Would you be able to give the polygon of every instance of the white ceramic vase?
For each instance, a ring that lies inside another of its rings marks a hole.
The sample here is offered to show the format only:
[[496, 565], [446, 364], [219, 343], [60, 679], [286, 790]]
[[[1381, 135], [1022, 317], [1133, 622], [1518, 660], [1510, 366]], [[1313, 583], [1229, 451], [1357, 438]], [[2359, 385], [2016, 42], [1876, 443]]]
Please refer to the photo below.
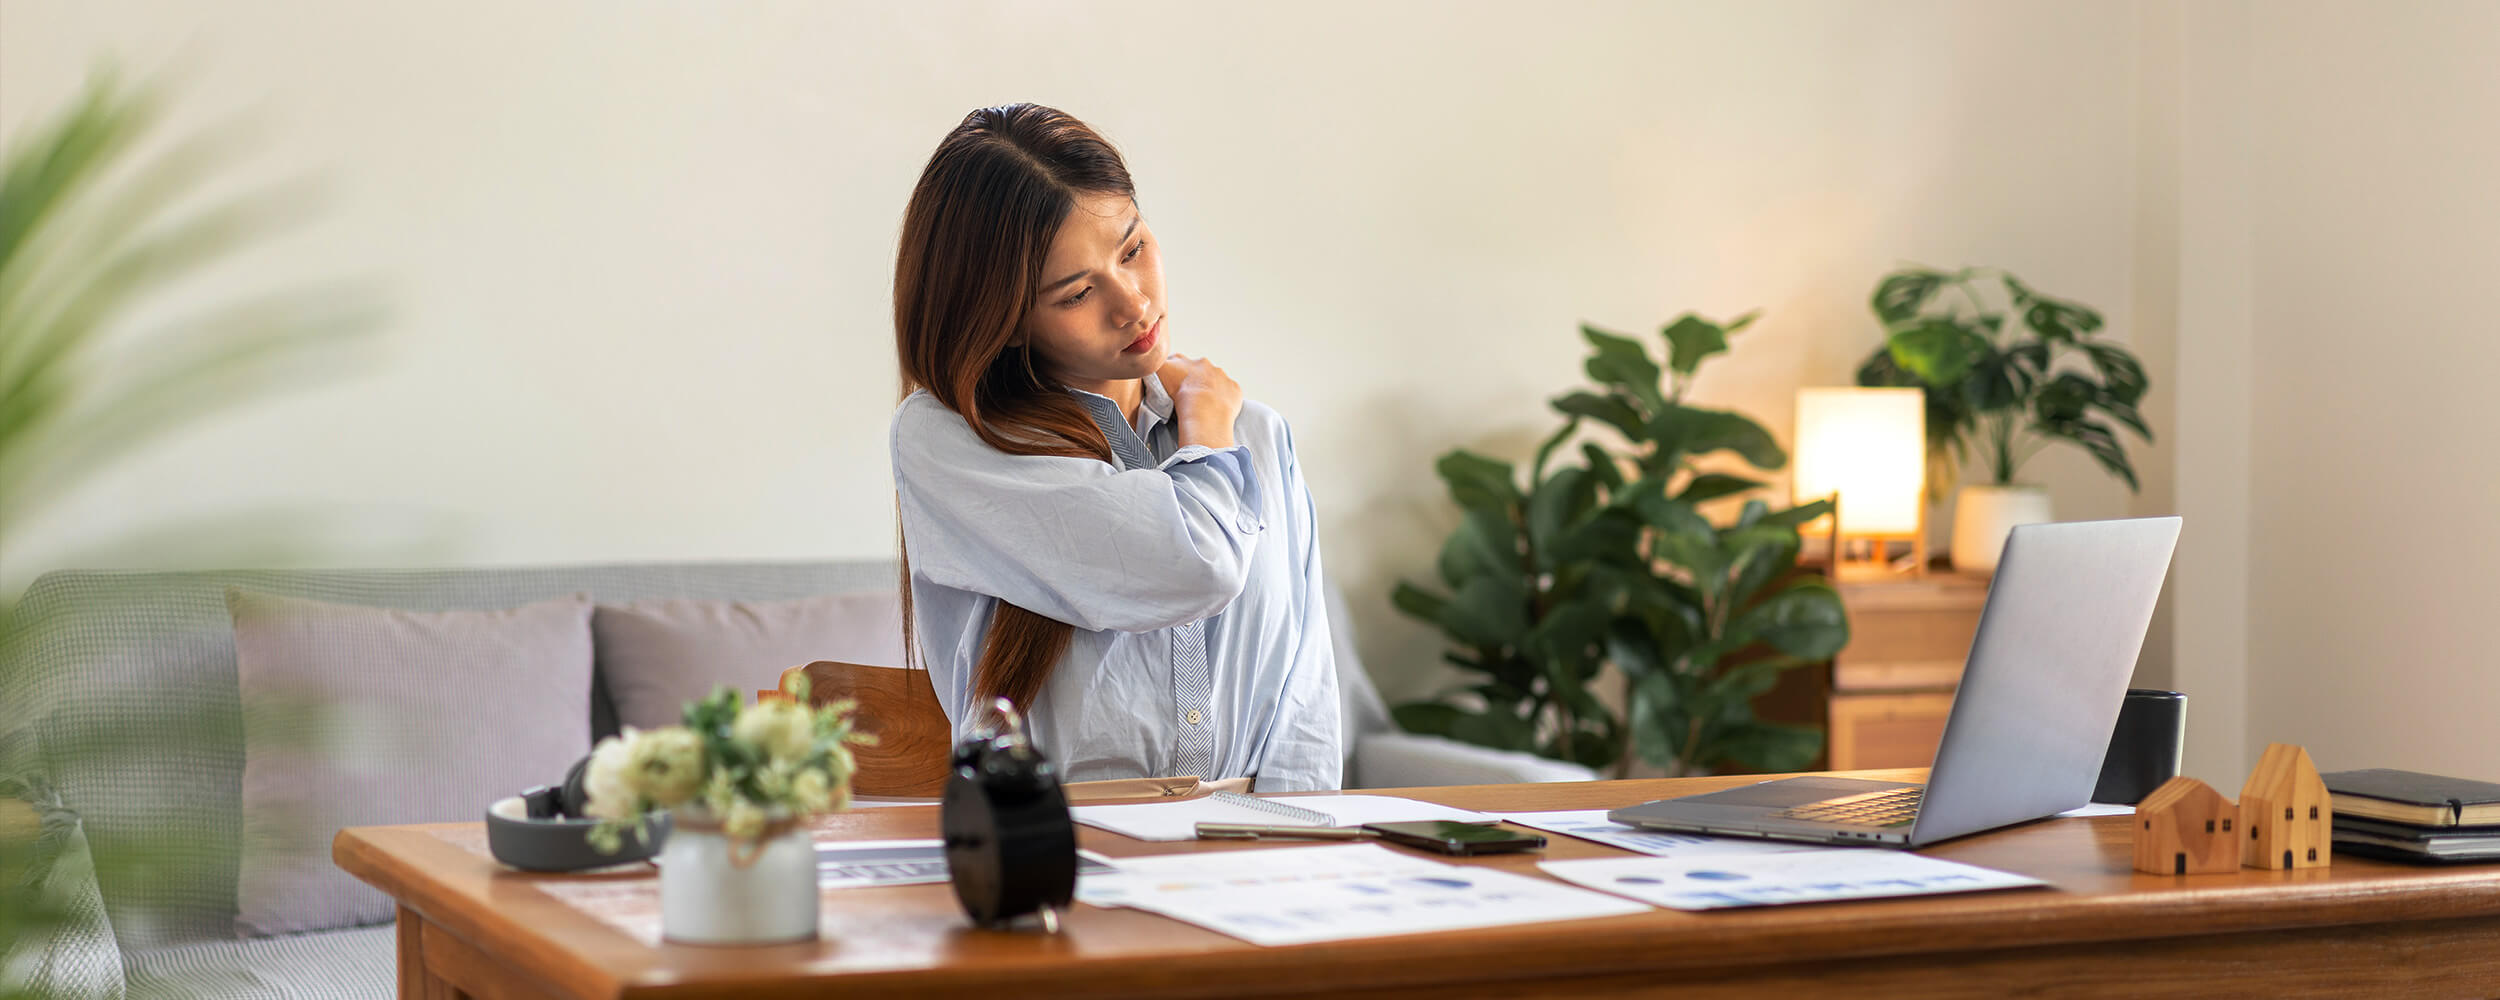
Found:
[[1958, 572], [1993, 574], [2007, 536], [2015, 525], [2051, 522], [2054, 518], [2049, 496], [2043, 488], [2023, 485], [1965, 485], [1958, 490], [1950, 549], [1953, 568]]
[[779, 824], [785, 829], [754, 844], [727, 838], [708, 817], [680, 815], [659, 860], [664, 938], [673, 943], [720, 945], [787, 943], [814, 939], [818, 932], [819, 896], [816, 857], [807, 823]]

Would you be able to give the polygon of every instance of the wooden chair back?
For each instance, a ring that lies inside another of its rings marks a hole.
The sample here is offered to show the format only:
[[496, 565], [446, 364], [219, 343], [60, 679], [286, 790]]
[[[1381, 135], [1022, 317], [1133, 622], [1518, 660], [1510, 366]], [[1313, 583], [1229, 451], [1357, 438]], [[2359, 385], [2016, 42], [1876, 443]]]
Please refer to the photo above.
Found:
[[[804, 673], [810, 681], [810, 708], [847, 698], [857, 702], [857, 728], [877, 736], [877, 744], [852, 748], [857, 769], [851, 781], [854, 794], [899, 797], [933, 797], [941, 795], [950, 769], [953, 731], [925, 670], [818, 661], [783, 671], [783, 687], [794, 673]], [[759, 699], [784, 697], [779, 690], [757, 692]]]

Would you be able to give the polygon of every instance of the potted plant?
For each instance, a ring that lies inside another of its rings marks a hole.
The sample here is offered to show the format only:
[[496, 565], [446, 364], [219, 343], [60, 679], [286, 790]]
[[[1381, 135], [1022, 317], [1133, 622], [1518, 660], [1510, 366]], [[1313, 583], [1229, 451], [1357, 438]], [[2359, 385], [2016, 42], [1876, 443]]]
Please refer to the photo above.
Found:
[[[1701, 504], [1743, 497], [1765, 486], [1759, 479], [1698, 467], [1696, 458], [1727, 453], [1756, 469], [1778, 470], [1787, 456], [1763, 428], [1740, 414], [1686, 403], [1694, 371], [1753, 316], [1722, 325], [1688, 314], [1664, 328], [1665, 368], [1636, 340], [1585, 325], [1581, 332], [1593, 349], [1585, 370], [1598, 385], [1552, 399], [1565, 423], [1539, 446], [1527, 470], [1465, 450], [1451, 451], [1436, 463], [1464, 517], [1438, 556], [1441, 591], [1401, 581], [1392, 598], [1402, 612], [1441, 627], [1455, 647], [1445, 658], [1471, 675], [1471, 682], [1436, 699], [1400, 706], [1394, 715], [1406, 729], [1571, 761], [1625, 775], [1637, 758], [1674, 774], [1697, 773], [1724, 761], [1772, 771], [1802, 768], [1822, 747], [1820, 729], [1759, 720], [1750, 705], [1786, 669], [1833, 654], [1849, 636], [1840, 601], [1823, 580], [1792, 574], [1799, 548], [1797, 526], [1828, 511], [1824, 501], [1779, 511], [1754, 498], [1723, 524], [1703, 516]], [[1627, 687], [1618, 710], [1596, 692], [1608, 665]], [[1593, 427], [1600, 436], [1578, 442], [1579, 463], [1553, 461], [1558, 451]]]
[[660, 856], [663, 936], [679, 943], [748, 944], [813, 939], [818, 928], [817, 866], [809, 829], [814, 817], [848, 808], [853, 746], [871, 744], [875, 738], [854, 729], [850, 700], [807, 709], [806, 678], [797, 676], [786, 696], [740, 707], [736, 693], [725, 686], [686, 707], [683, 724], [644, 732], [629, 727], [595, 747], [584, 779], [589, 814], [602, 820], [591, 834], [593, 845], [613, 853], [627, 832], [645, 837], [645, 815], [655, 809], [672, 810], [673, 829]]
[[[1962, 486], [1957, 498], [1950, 554], [1957, 570], [1991, 573], [2011, 526], [2053, 520], [2046, 490], [2017, 478], [2023, 463], [2052, 443], [2081, 446], [2104, 468], [2136, 490], [2139, 484], [2119, 433], [2122, 428], [2149, 442], [2153, 436], [2138, 408], [2149, 387], [2144, 368], [2130, 350], [2094, 336], [2103, 326], [2102, 315], [2088, 307], [2039, 293], [2005, 270], [1973, 267], [1950, 273], [1912, 266], [1883, 277], [1870, 300], [1887, 340], [1857, 371], [1861, 386], [1915, 386], [1926, 390], [1931, 489], [1940, 492], [1975, 455], [1986, 473], [1985, 482]], [[2002, 290], [2001, 305], [1989, 290]]]

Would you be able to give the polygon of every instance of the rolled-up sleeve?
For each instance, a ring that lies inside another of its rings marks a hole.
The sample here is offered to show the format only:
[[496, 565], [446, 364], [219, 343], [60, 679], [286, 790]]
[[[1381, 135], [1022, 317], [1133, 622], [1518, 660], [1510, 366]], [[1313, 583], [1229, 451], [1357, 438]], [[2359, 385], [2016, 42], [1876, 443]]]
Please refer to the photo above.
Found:
[[939, 585], [991, 596], [1085, 629], [1143, 632], [1203, 619], [1223, 610], [1242, 592], [1258, 537], [1266, 526], [1253, 458], [1247, 448], [1184, 447], [1155, 468], [1122, 470], [1088, 458], [1005, 455], [978, 438], [960, 416], [925, 395], [914, 395], [897, 410], [890, 445], [908, 557], [914, 574]]

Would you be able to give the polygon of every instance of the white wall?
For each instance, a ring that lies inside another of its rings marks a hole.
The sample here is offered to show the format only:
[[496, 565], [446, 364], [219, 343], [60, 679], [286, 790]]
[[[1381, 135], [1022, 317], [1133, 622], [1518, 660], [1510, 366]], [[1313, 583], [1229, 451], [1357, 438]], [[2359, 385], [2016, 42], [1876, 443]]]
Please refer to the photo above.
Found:
[[[1454, 445], [1519, 456], [1551, 422], [1541, 402], [1579, 380], [1579, 320], [1645, 332], [1682, 311], [1767, 314], [1700, 382], [1707, 401], [1748, 411], [1785, 436], [1797, 385], [1843, 383], [1876, 340], [1864, 297], [1896, 262], [1999, 265], [2107, 312], [2122, 339], [2136, 308], [2138, 13], [2118, 5], [1973, 2], [1520, 5], [1515, 3], [1025, 4], [462, 2], [387, 5], [265, 0], [198, 5], [101, 0], [7, 0], [0, 10], [0, 128], [57, 105], [98, 57], [179, 71], [185, 123], [256, 108], [271, 170], [316, 166], [329, 181], [327, 219], [233, 281], [346, 272], [378, 277], [398, 304], [385, 355], [368, 374], [200, 427], [98, 482], [53, 519], [17, 527], [6, 573], [19, 579], [81, 543], [167, 516], [309, 500], [453, 526], [460, 543], [429, 558], [458, 563], [882, 555], [893, 548], [884, 423], [894, 397], [887, 292], [899, 211], [927, 151], [964, 112], [983, 103], [1041, 100], [1085, 116], [1124, 147], [1166, 245], [1178, 346], [1212, 356], [1294, 421], [1321, 510], [1330, 564], [1351, 592], [1365, 651], [1396, 697], [1431, 687], [1438, 640], [1387, 609], [1391, 581], [1424, 573], [1451, 516], [1429, 462]], [[2079, 455], [2052, 452], [2035, 465], [2069, 517], [2115, 516], [2139, 508]]]
[[2500, 333], [2489, 304], [2500, 274], [2500, 5], [2474, 1], [2367, 5], [2305, 2], [2265, 4], [2254, 24], [2250, 183], [2254, 335], [2250, 350], [2249, 745], [2275, 740], [2305, 744], [2323, 768], [2394, 767], [2500, 778], [2500, 682], [2492, 631], [2500, 553], [2500, 450], [2492, 437], [2492, 387], [2500, 369]]

